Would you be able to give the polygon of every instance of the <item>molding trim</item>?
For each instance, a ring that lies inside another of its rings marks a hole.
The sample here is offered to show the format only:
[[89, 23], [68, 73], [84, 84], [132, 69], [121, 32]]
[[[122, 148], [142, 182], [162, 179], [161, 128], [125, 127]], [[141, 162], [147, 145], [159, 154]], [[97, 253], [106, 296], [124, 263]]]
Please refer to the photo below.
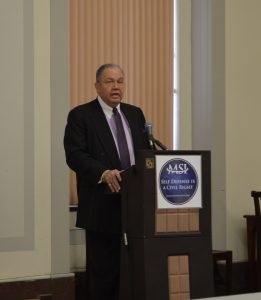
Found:
[[[4, 236], [0, 237], [0, 252], [27, 250], [32, 250], [34, 247], [34, 167], [34, 85], [31, 83], [34, 82], [34, 46], [33, 23], [33, 0], [23, 1], [22, 7], [22, 11], [19, 12], [23, 23], [23, 27], [21, 31], [20, 42], [23, 49], [22, 59], [19, 63], [22, 67], [23, 77], [20, 82], [13, 82], [13, 86], [21, 86], [23, 93], [21, 96], [21, 100], [23, 104], [23, 108], [17, 122], [21, 121], [21, 125], [23, 132], [23, 149], [24, 155], [22, 159], [23, 171], [23, 178], [21, 178], [23, 192], [20, 199], [15, 199], [17, 204], [23, 203], [23, 207], [16, 206], [17, 212], [21, 225], [21, 233], [13, 234], [9, 236]], [[20, 26], [19, 23], [13, 24], [12, 19], [8, 22], [11, 22], [12, 26]], [[9, 219], [9, 223], [15, 220]], [[21, 51], [20, 49], [12, 50], [15, 51]], [[11, 168], [10, 172], [15, 172]], [[7, 222], [6, 226], [9, 226]]]
[[75, 283], [74, 274], [70, 273], [69, 274], [65, 274], [53, 276], [51, 278], [39, 279], [30, 279], [25, 280], [8, 282], [0, 283], [0, 299], [10, 300], [17, 299], [39, 299], [38, 297], [41, 295], [48, 295], [52, 296], [52, 299], [59, 300], [75, 300]]

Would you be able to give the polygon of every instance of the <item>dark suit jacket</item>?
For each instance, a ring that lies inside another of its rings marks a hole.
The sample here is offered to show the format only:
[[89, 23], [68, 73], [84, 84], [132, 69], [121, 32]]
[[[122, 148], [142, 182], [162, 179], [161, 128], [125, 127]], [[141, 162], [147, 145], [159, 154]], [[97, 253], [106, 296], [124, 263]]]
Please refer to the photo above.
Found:
[[[98, 183], [103, 172], [108, 169], [121, 169], [120, 161], [114, 140], [109, 126], [104, 113], [97, 99], [79, 106], [70, 111], [65, 131], [64, 144], [66, 156], [66, 160], [69, 167], [76, 172], [77, 180], [77, 190], [79, 203], [78, 208], [76, 226], [95, 231], [116, 233], [120, 232], [120, 224], [121, 204], [120, 195], [106, 193], [107, 187], [104, 183]], [[136, 155], [138, 150], [143, 149], [149, 149], [149, 144], [145, 130], [145, 118], [140, 108], [129, 104], [121, 103], [121, 110], [127, 118], [131, 131], [134, 147], [134, 154]]]

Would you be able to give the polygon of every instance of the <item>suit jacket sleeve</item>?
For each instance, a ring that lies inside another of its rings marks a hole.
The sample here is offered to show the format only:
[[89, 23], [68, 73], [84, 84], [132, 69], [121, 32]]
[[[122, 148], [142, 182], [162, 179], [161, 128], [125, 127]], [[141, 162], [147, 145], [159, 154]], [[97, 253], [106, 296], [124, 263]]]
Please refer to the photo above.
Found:
[[95, 158], [89, 151], [90, 146], [87, 144], [90, 142], [87, 137], [89, 131], [93, 129], [88, 126], [89, 123], [85, 121], [86, 117], [82, 110], [78, 109], [74, 109], [69, 113], [65, 130], [64, 141], [64, 145], [67, 163], [70, 168], [83, 178], [90, 184], [97, 184], [102, 174], [108, 167]]

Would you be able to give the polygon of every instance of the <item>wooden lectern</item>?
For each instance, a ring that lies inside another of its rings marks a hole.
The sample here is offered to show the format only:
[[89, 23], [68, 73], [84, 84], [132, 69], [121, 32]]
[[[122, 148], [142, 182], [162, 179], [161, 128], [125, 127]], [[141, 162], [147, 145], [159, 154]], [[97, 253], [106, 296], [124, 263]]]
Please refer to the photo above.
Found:
[[[120, 300], [155, 300], [194, 299], [214, 296], [211, 232], [211, 188], [210, 165], [210, 151], [164, 151], [146, 150], [140, 152], [136, 160], [136, 165], [123, 173], [122, 200], [122, 228], [124, 241], [121, 251], [121, 271]], [[202, 208], [176, 208], [158, 209], [156, 185], [155, 159], [157, 155], [170, 157], [199, 156], [201, 163], [201, 184]]]

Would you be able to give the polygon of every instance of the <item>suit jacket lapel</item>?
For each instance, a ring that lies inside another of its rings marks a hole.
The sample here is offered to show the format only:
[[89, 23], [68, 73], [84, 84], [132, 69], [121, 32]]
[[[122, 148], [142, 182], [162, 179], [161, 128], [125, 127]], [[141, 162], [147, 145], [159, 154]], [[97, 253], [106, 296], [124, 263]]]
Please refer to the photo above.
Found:
[[132, 138], [135, 156], [136, 156], [138, 148], [137, 141], [137, 139], [132, 137], [139, 136], [138, 130], [136, 125], [134, 121], [133, 123], [133, 117], [132, 117], [129, 109], [125, 106], [121, 104], [121, 109], [125, 116], [128, 121], [130, 127]]
[[97, 100], [93, 102], [94, 107], [93, 112], [93, 122], [98, 135], [101, 142], [113, 166], [118, 166], [119, 169], [121, 165], [117, 150], [114, 139], [109, 126], [105, 115], [98, 101], [99, 100]]

